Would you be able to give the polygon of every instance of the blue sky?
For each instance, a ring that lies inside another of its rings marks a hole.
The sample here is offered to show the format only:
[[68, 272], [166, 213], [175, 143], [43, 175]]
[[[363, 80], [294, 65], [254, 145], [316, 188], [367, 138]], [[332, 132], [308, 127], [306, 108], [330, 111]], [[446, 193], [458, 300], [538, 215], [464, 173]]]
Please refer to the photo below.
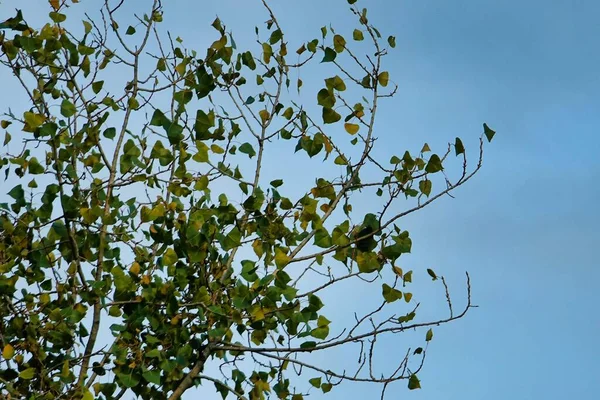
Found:
[[[385, 35], [396, 35], [398, 47], [387, 59], [389, 72], [400, 88], [396, 97], [383, 104], [377, 127], [385, 158], [387, 149], [402, 154], [405, 148], [416, 148], [424, 141], [439, 147], [459, 135], [469, 147], [474, 147], [484, 121], [499, 133], [486, 151], [483, 169], [470, 183], [456, 191], [456, 199], [446, 198], [403, 222], [413, 238], [413, 253], [404, 262], [417, 272], [432, 267], [446, 276], [460, 297], [465, 269], [471, 273], [474, 303], [480, 306], [460, 321], [437, 329], [421, 377], [423, 390], [408, 393], [403, 382], [388, 389], [389, 398], [477, 400], [595, 398], [600, 394], [600, 345], [594, 337], [600, 337], [599, 263], [593, 249], [600, 238], [598, 231], [600, 194], [597, 182], [600, 177], [600, 51], [600, 3], [593, 1], [484, 0], [358, 1], [369, 6], [370, 19]], [[214, 36], [210, 24], [217, 13], [232, 30], [239, 44], [253, 35], [253, 27], [268, 19], [257, 0], [179, 1], [169, 6], [165, 24], [189, 46], [203, 49]], [[289, 37], [297, 41], [318, 37], [320, 26], [332, 24], [339, 32], [351, 29], [345, 0], [291, 2], [278, 0], [271, 3]], [[350, 384], [332, 390], [328, 399], [376, 398], [368, 387]], [[17, 2], [5, 1], [0, 5], [0, 16], [17, 6]], [[4, 96], [0, 100], [0, 109], [17, 106]], [[332, 295], [332, 309], [348, 305]], [[390, 358], [402, 341], [389, 345]], [[0, 79], [9, 79], [4, 70]]]

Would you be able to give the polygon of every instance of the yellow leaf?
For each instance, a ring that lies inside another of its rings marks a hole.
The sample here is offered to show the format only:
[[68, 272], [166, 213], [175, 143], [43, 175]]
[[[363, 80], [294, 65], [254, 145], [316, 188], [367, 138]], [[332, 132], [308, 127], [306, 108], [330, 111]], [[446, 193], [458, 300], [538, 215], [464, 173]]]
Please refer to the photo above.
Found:
[[286, 266], [289, 262], [290, 258], [282, 248], [277, 247], [275, 250], [275, 257], [274, 257], [277, 268], [282, 268]]
[[345, 123], [344, 125], [345, 129], [348, 133], [352, 135], [356, 134], [359, 130], [359, 125], [357, 124], [349, 123]]
[[260, 110], [259, 113], [259, 115], [263, 124], [267, 122], [270, 116], [270, 113], [266, 110]]
[[402, 269], [400, 267], [394, 266], [393, 265], [393, 269], [396, 274], [400, 277], [402, 277], [403, 273]]
[[378, 77], [378, 81], [380, 85], [384, 87], [388, 85], [389, 79], [389, 74], [387, 71], [383, 71], [385, 72], [380, 73]]
[[138, 262], [134, 262], [131, 266], [129, 270], [132, 274], [137, 275], [140, 273], [141, 266], [140, 265]]
[[170, 323], [173, 327], [174, 326], [178, 325], [181, 320], [182, 316], [178, 314], [171, 319]]
[[211, 146], [211, 150], [215, 153], [218, 154], [222, 154], [226, 151], [224, 149], [219, 146], [215, 144], [212, 144]]
[[323, 136], [323, 143], [327, 154], [329, 154], [332, 152], [333, 148], [333, 147], [328, 137], [324, 135]]
[[85, 388], [84, 390], [84, 394], [82, 398], [82, 400], [94, 400], [94, 396], [90, 391], [89, 389]]
[[426, 143], [425, 143], [422, 148], [421, 152], [423, 153], [427, 152], [430, 152], [431, 150], [428, 144]]
[[11, 360], [14, 355], [14, 348], [12, 345], [8, 344], [6, 345], [5, 345], [3, 350], [2, 355], [5, 360]]
[[252, 246], [255, 253], [259, 258], [261, 258], [264, 252], [263, 250], [262, 243], [260, 240], [256, 239], [253, 243]]
[[49, 2], [52, 7], [55, 11], [58, 11], [60, 7], [60, 1], [58, 0], [49, 0]]
[[412, 294], [412, 293], [405, 292], [404, 294], [404, 298], [407, 303], [409, 303], [411, 300], [413, 295]]

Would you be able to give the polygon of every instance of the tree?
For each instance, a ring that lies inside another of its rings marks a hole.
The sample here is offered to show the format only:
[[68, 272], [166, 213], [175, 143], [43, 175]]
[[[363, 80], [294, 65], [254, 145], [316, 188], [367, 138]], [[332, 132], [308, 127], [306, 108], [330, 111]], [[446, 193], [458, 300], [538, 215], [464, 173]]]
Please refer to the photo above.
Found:
[[[465, 149], [459, 137], [438, 155], [426, 143], [418, 152], [401, 152], [387, 161], [375, 159], [377, 106], [395, 94], [397, 87], [384, 67], [384, 58], [395, 45], [395, 37], [383, 37], [353, 0], [348, 1], [357, 26], [348, 37], [324, 26], [320, 38], [292, 45], [266, 1], [261, 1], [269, 20], [256, 33], [258, 47], [251, 51], [238, 50], [233, 37], [218, 17], [213, 23], [216, 40], [203, 51], [185, 48], [181, 40], [161, 31], [163, 9], [160, 0], [153, 0], [146, 13], [121, 26], [123, 1], [105, 2], [99, 16], [83, 20], [83, 32], [66, 20], [71, 3], [50, 0], [49, 21], [37, 29], [28, 24], [21, 10], [1, 24], [1, 61], [30, 98], [27, 110], [5, 112], [1, 125], [5, 132], [0, 168], [10, 184], [0, 206], [0, 346], [0, 393], [7, 398], [52, 399], [56, 398], [117, 399], [129, 392], [145, 399], [177, 399], [193, 385], [212, 383], [224, 398], [255, 399], [274, 398], [300, 400], [310, 391], [328, 392], [336, 385], [351, 381], [379, 383], [383, 394], [390, 383], [406, 379], [409, 389], [420, 388], [418, 376], [435, 326], [457, 320], [471, 308], [469, 276], [465, 309], [454, 312], [446, 281], [431, 270], [426, 271], [445, 291], [450, 315], [426, 322], [417, 318], [417, 304], [408, 290], [413, 274], [395, 265], [400, 255], [411, 252], [410, 234], [397, 225], [400, 219], [425, 207], [468, 181], [482, 167], [483, 135], [490, 141], [495, 132], [484, 124], [476, 165], [469, 170]], [[338, 326], [318, 296], [351, 279], [362, 280], [381, 300], [379, 306], [347, 326]], [[378, 372], [374, 352], [378, 339], [409, 331], [423, 331], [423, 346], [407, 350], [387, 376]], [[332, 370], [315, 363], [315, 355], [341, 348], [356, 352], [359, 361], [354, 370]], [[288, 178], [316, 158], [321, 165], [311, 187], [298, 187]], [[314, 93], [304, 94], [300, 72], [309, 66], [322, 74], [324, 85]], [[379, 199], [367, 210], [352, 206], [363, 197]], [[265, 172], [268, 154], [278, 156], [279, 168]], [[444, 166], [453, 156], [458, 156], [457, 178]], [[99, 339], [109, 336], [113, 343], [102, 347]]]

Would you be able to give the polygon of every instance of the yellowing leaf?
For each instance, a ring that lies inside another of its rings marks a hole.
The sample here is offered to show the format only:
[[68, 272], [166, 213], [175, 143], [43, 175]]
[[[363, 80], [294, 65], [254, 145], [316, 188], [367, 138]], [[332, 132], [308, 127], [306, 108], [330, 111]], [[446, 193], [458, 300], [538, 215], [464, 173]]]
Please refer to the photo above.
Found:
[[378, 77], [378, 81], [381, 86], [385, 87], [388, 85], [389, 79], [389, 74], [387, 71], [383, 71], [385, 72], [380, 73]]
[[19, 377], [25, 380], [32, 380], [35, 375], [36, 369], [34, 368], [30, 368], [23, 370], [19, 375]]
[[334, 48], [337, 53], [341, 53], [345, 48], [346, 42], [344, 38], [340, 35], [335, 34], [333, 41], [334, 45]]
[[261, 258], [264, 252], [263, 250], [262, 243], [261, 241], [257, 239], [253, 242], [252, 246], [255, 253], [259, 258]]
[[134, 262], [131, 266], [129, 270], [132, 274], [137, 275], [140, 273], [141, 266], [140, 265], [138, 262]]
[[263, 123], [263, 124], [267, 122], [269, 120], [270, 114], [268, 111], [263, 109], [264, 110], [260, 110], [259, 113], [260, 118]]
[[344, 126], [345, 130], [350, 134], [352, 135], [356, 134], [359, 130], [359, 125], [357, 124], [349, 123], [345, 123]]
[[60, 1], [58, 0], [49, 0], [49, 2], [53, 9], [57, 12], [60, 7]]
[[433, 337], [433, 333], [432, 329], [429, 329], [426, 334], [426, 341], [431, 341]]
[[178, 259], [179, 258], [175, 252], [172, 248], [168, 248], [163, 256], [163, 260], [166, 265], [171, 265], [175, 263]]
[[215, 153], [218, 154], [222, 154], [226, 151], [224, 149], [219, 146], [215, 144], [212, 144], [211, 146], [211, 150]]
[[94, 400], [94, 395], [88, 390], [90, 389], [85, 388], [84, 390], [84, 394], [82, 398], [82, 400]]
[[14, 355], [14, 348], [12, 345], [8, 344], [4, 346], [3, 350], [2, 355], [5, 360], [11, 360]]
[[289, 262], [290, 261], [290, 257], [286, 254], [284, 250], [278, 247], [275, 250], [275, 256], [274, 258], [277, 268], [282, 268], [286, 266]]
[[143, 275], [141, 281], [142, 285], [149, 285], [151, 281], [151, 279], [149, 275]]

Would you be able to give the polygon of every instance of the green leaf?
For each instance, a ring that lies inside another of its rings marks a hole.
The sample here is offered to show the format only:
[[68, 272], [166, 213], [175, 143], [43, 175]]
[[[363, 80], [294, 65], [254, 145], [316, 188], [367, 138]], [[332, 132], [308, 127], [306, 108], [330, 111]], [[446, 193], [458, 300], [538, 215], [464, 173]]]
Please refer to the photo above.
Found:
[[251, 158], [257, 154], [251, 144], [246, 142], [247, 143], [243, 143], [239, 148], [239, 151], [242, 153], [246, 154]]
[[381, 269], [381, 265], [379, 262], [377, 255], [373, 252], [360, 252], [356, 257], [356, 259], [359, 271], [363, 273], [371, 273], [377, 271]]
[[130, 373], [128, 373], [130, 374], [117, 372], [116, 375], [123, 385], [123, 386], [127, 388], [131, 388], [136, 386], [139, 384], [140, 380], [138, 377]]
[[323, 383], [321, 386], [323, 393], [327, 393], [332, 390], [333, 384], [329, 383]]
[[326, 339], [329, 334], [329, 326], [325, 326], [323, 327], [316, 328], [311, 331], [311, 336], [318, 339], [322, 340]]
[[484, 132], [484, 133], [489, 142], [491, 142], [491, 141], [494, 136], [496, 132], [490, 128], [489, 127], [486, 123], [483, 124]]
[[150, 358], [159, 358], [161, 354], [161, 351], [157, 349], [152, 349], [154, 350], [151, 350], [146, 353], [145, 352], [145, 357]]
[[391, 303], [402, 298], [402, 292], [398, 290], [393, 288], [386, 284], [382, 284], [382, 292], [383, 296], [386, 301], [386, 302]]
[[136, 33], [136, 29], [132, 26], [129, 26], [126, 31], [125, 34], [128, 35], [132, 35]]
[[339, 165], [347, 165], [347, 160], [344, 156], [340, 155], [339, 156], [338, 155], [334, 161], [334, 164]]
[[61, 110], [60, 108], [61, 115], [62, 115], [67, 118], [71, 117], [72, 116], [76, 113], [76, 109], [74, 105], [69, 101], [66, 99], [64, 99], [61, 104]]
[[432, 329], [429, 329], [426, 334], [426, 340], [427, 342], [431, 341], [433, 337], [433, 333]]
[[324, 107], [328, 108], [332, 108], [335, 104], [336, 100], [335, 97], [331, 91], [325, 88], [323, 88], [318, 92], [317, 97], [318, 104]]
[[346, 89], [346, 85], [343, 79], [337, 75], [336, 76], [329, 78], [325, 79], [326, 88], [333, 92], [333, 89], [340, 91], [345, 91]]
[[395, 36], [389, 36], [387, 40], [391, 48], [395, 48], [396, 46], [396, 40]]
[[240, 246], [241, 242], [241, 234], [238, 228], [234, 227], [233, 229], [229, 231], [229, 233], [225, 236], [224, 237], [222, 241], [223, 251], [227, 251]]
[[240, 263], [242, 263], [242, 270], [241, 275], [245, 280], [249, 282], [253, 282], [259, 279], [258, 275], [256, 273], [257, 268], [258, 268], [254, 262], [248, 260], [244, 260]]
[[269, 42], [271, 45], [275, 44], [282, 39], [283, 36], [281, 30], [277, 29], [271, 33], [269, 40]]
[[116, 128], [112, 127], [105, 129], [103, 133], [103, 136], [109, 139], [113, 139], [116, 135]]
[[280, 187], [283, 183], [283, 181], [282, 179], [278, 179], [270, 182], [270, 185], [276, 188]]
[[426, 179], [419, 181], [419, 188], [422, 193], [427, 196], [429, 196], [431, 192], [432, 188], [432, 181], [427, 179]]
[[161, 110], [157, 109], [155, 109], [152, 117], [150, 123], [150, 125], [157, 126], [161, 126], [166, 129], [167, 129], [171, 122], [164, 114]]
[[364, 40], [364, 35], [362, 31], [358, 29], [354, 29], [353, 34], [353, 39], [356, 41], [360, 41]]
[[35, 368], [27, 368], [19, 373], [19, 377], [22, 379], [27, 380], [31, 380], [35, 376], [36, 370]]
[[35, 157], [33, 157], [29, 159], [29, 172], [32, 174], [40, 174], [44, 173], [45, 169], [44, 168]]
[[321, 62], [321, 63], [328, 62], [333, 62], [335, 59], [337, 55], [337, 54], [333, 48], [327, 47], [324, 51], [324, 56]]
[[421, 389], [420, 381], [415, 373], [410, 376], [408, 383], [408, 386], [409, 390]]
[[160, 370], [153, 370], [151, 371], [147, 371], [143, 373], [143, 376], [146, 381], [159, 385], [161, 384], [161, 374]]
[[314, 238], [314, 244], [319, 247], [324, 248], [328, 248], [332, 246], [332, 239], [327, 230], [323, 228], [321, 228], [316, 231]]
[[102, 90], [104, 83], [104, 81], [96, 81], [92, 83], [92, 89], [95, 94], [97, 94]]
[[7, 194], [18, 202], [25, 202], [24, 193], [25, 195], [24, 189], [23, 191], [22, 185], [19, 184], [11, 189]]
[[315, 378], [309, 379], [309, 383], [314, 387], [316, 388], [320, 388], [321, 384], [321, 377], [319, 377]]
[[329, 124], [331, 124], [337, 122], [341, 119], [341, 115], [331, 108], [323, 107], [322, 116], [324, 123]]
[[435, 173], [443, 170], [443, 168], [441, 160], [437, 154], [433, 154], [430, 158], [424, 170], [428, 173]]
[[53, 22], [57, 23], [61, 23], [65, 21], [67, 17], [66, 16], [66, 15], [56, 12], [50, 12], [49, 15]]

